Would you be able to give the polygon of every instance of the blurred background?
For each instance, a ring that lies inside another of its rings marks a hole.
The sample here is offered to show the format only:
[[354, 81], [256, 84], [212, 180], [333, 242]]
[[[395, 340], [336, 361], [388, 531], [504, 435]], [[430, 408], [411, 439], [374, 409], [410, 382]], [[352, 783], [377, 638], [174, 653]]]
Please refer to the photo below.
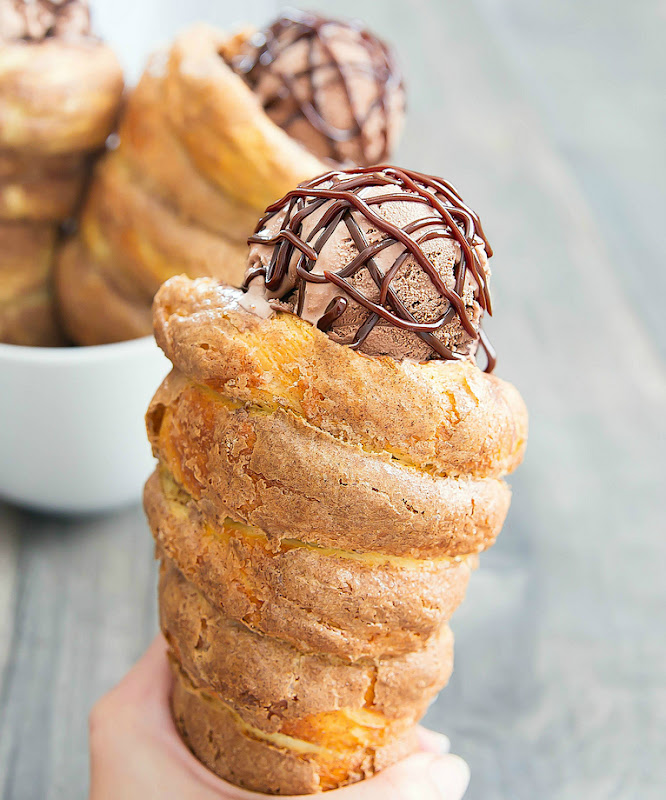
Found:
[[[492, 260], [495, 316], [487, 326], [499, 354], [497, 373], [518, 385], [532, 414], [527, 460], [512, 480], [514, 501], [504, 532], [471, 581], [467, 599], [452, 621], [457, 643], [455, 676], [428, 713], [427, 724], [447, 733], [472, 770], [468, 800], [599, 800], [662, 797], [666, 780], [666, 531], [664, 499], [666, 484], [666, 274], [662, 244], [665, 214], [665, 0], [473, 0], [463, 3], [452, 0], [309, 0], [305, 6], [335, 16], [358, 16], [397, 47], [407, 78], [409, 110], [396, 163], [449, 178], [480, 215], [497, 255]], [[117, 681], [141, 653], [157, 628], [153, 543], [139, 506], [103, 518], [69, 519], [40, 517], [0, 505], [0, 795], [7, 800], [84, 798], [88, 787], [86, 712], [97, 697]], [[92, 0], [96, 30], [114, 46], [134, 83], [149, 52], [196, 18], [226, 27], [243, 20], [263, 26], [282, 5], [272, 2]]]

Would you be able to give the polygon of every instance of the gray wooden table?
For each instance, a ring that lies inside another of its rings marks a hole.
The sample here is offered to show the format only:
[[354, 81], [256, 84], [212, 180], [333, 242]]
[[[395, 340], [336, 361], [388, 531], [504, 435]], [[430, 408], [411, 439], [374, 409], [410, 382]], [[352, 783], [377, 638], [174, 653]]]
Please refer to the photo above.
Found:
[[[500, 354], [498, 373], [517, 383], [531, 409], [531, 438], [526, 462], [514, 479], [514, 504], [503, 534], [474, 577], [466, 601], [454, 619], [457, 647], [456, 675], [427, 716], [430, 725], [445, 731], [473, 769], [469, 800], [650, 800], [663, 797], [666, 780], [666, 531], [664, 495], [666, 491], [666, 279], [662, 241], [666, 216], [664, 142], [664, 3], [657, 0], [477, 0], [307, 1], [339, 15], [359, 15], [398, 45], [409, 76], [410, 117], [398, 162], [449, 177], [482, 215], [498, 255], [493, 259], [496, 317], [490, 329]], [[7, 800], [85, 799], [87, 788], [86, 714], [94, 699], [121, 677], [156, 631], [155, 576], [150, 535], [138, 507], [103, 519], [55, 520], [0, 507], [0, 794]], [[241, 14], [235, 4], [218, 2], [160, 3], [98, 0], [100, 28], [118, 46], [133, 76], [140, 70], [141, 54], [196, 16], [226, 25]], [[257, 24], [271, 17], [275, 2], [245, 2], [243, 13]]]

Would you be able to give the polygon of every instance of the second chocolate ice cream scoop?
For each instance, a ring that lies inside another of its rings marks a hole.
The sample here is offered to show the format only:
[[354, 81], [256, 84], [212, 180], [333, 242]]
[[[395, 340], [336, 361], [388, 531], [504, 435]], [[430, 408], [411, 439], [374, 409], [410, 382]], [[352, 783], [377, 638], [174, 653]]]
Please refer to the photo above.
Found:
[[358, 22], [347, 22], [326, 18], [310, 13], [292, 10], [282, 14], [273, 24], [250, 38], [231, 62], [231, 66], [241, 75], [256, 94], [270, 118], [317, 156], [338, 163], [374, 164], [385, 160], [395, 147], [404, 119], [405, 96], [402, 75], [392, 49]]

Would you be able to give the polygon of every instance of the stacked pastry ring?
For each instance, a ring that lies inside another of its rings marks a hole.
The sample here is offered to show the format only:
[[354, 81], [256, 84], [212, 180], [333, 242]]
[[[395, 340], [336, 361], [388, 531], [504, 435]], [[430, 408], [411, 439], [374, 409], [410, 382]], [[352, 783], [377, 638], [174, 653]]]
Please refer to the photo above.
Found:
[[59, 224], [73, 214], [80, 199], [86, 177], [90, 153], [102, 147], [113, 126], [123, 87], [121, 69], [112, 51], [95, 39], [78, 37], [73, 39], [50, 38], [39, 41], [3, 41], [0, 47], [0, 279], [0, 341], [18, 344], [53, 345], [62, 343], [62, 335], [56, 320], [52, 287], [52, 268]]
[[509, 505], [509, 490], [501, 478], [519, 463], [525, 445], [527, 415], [514, 387], [466, 363], [433, 361], [422, 364], [367, 357], [335, 342], [300, 318], [280, 311], [264, 321], [239, 306], [240, 292], [209, 279], [174, 278], [160, 289], [155, 304], [155, 333], [175, 368], [157, 392], [147, 415], [148, 432], [160, 466], [146, 486], [145, 505], [161, 562], [160, 609], [176, 681], [172, 707], [180, 732], [195, 754], [217, 774], [249, 789], [279, 794], [313, 793], [360, 780], [414, 748], [415, 725], [452, 670], [452, 638], [447, 622], [462, 598], [478, 552], [493, 544]]
[[168, 52], [154, 56], [128, 102], [119, 128], [119, 147], [99, 164], [81, 219], [80, 232], [64, 249], [58, 265], [58, 292], [68, 333], [81, 344], [93, 344], [132, 338], [150, 333], [150, 304], [159, 285], [174, 274], [185, 273], [193, 277], [213, 275], [235, 285], [241, 282], [246, 260], [246, 240], [263, 208], [293, 185], [324, 171], [325, 166], [269, 119], [249, 87], [226, 63], [248, 33], [229, 39], [208, 26], [198, 25], [178, 37]]

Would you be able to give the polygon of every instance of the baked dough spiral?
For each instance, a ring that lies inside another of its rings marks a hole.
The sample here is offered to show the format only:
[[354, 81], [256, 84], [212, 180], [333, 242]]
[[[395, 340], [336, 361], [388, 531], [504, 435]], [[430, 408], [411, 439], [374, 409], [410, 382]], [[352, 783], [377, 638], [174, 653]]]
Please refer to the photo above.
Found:
[[366, 356], [336, 342], [304, 320], [280, 310], [263, 320], [238, 305], [242, 293], [207, 278], [191, 281], [181, 276], [169, 280], [156, 295], [154, 314], [155, 337], [175, 368], [156, 393], [147, 415], [148, 434], [160, 465], [145, 487], [145, 506], [161, 562], [160, 611], [176, 682], [172, 708], [179, 730], [194, 753], [217, 774], [251, 790], [279, 794], [315, 793], [370, 776], [415, 748], [415, 725], [452, 671], [452, 637], [447, 623], [463, 596], [478, 553], [492, 545], [508, 510], [509, 490], [502, 478], [519, 464], [525, 447], [527, 422], [524, 404], [514, 387], [466, 362], [438, 361], [419, 363]]

